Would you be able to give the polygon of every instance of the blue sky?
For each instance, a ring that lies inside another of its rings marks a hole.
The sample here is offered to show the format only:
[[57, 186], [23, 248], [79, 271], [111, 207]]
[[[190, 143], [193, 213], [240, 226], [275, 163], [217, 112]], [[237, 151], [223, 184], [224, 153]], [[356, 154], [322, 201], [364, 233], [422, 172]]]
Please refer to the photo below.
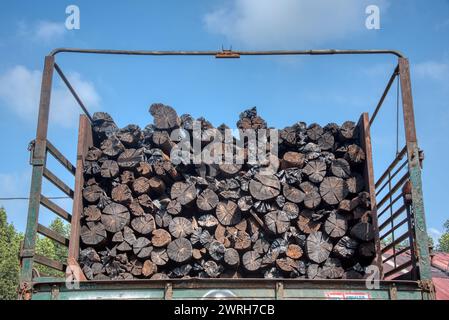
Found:
[[[401, 50], [410, 59], [419, 145], [426, 153], [423, 175], [424, 196], [429, 233], [437, 239], [449, 214], [444, 204], [449, 195], [447, 161], [449, 155], [449, 0], [423, 1], [387, 0], [305, 1], [301, 0], [159, 1], [20, 1], [0, 2], [0, 122], [1, 126], [0, 197], [28, 196], [30, 179], [27, 145], [35, 136], [40, 80], [44, 56], [54, 47], [67, 47], [164, 50], [215, 50], [232, 46], [234, 50], [349, 48], [359, 49], [384, 48]], [[176, 108], [180, 114], [187, 112], [197, 116], [203, 115], [217, 126], [223, 122], [233, 126], [240, 110], [256, 105], [260, 113], [272, 126], [282, 127], [299, 120], [324, 124], [331, 122], [341, 123], [348, 119], [357, 121], [362, 111], [372, 112], [397, 61], [392, 56], [318, 57], [243, 57], [238, 60], [216, 60], [211, 57], [152, 58], [148, 57], [78, 56], [68, 54], [57, 56], [57, 62], [69, 77], [90, 110], [104, 110], [109, 112], [120, 126], [135, 122], [143, 127], [152, 120], [147, 107], [154, 102], [164, 102]], [[49, 139], [74, 162], [78, 111], [68, 92], [55, 78]], [[395, 90], [391, 91], [373, 131], [375, 173], [378, 177], [395, 153]], [[19, 230], [24, 230], [27, 210], [27, 201], [0, 201], [7, 210], [9, 218]], [[365, 7], [371, 3], [380, 7], [381, 30], [368, 30], [365, 26]], [[68, 31], [64, 26], [66, 6], [74, 4], [80, 8], [81, 29]], [[49, 166], [71, 186], [71, 177], [50, 159]], [[44, 194], [54, 196], [62, 195], [50, 186], [44, 184]], [[45, 225], [54, 217], [43, 209], [41, 219]], [[60, 200], [60, 204], [69, 209], [70, 201]], [[403, 130], [400, 137], [403, 144]]]

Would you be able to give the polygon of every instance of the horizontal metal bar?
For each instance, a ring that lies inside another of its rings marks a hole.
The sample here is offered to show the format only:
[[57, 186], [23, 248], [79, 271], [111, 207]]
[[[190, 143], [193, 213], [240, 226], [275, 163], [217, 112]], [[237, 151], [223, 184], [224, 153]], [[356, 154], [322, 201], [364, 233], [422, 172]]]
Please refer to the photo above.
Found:
[[393, 169], [406, 153], [407, 149], [405, 145], [403, 148], [395, 158], [392, 163], [391, 163], [387, 169], [378, 180], [375, 185], [375, 189], [376, 187], [377, 189], [382, 182], [388, 175], [389, 172]]
[[80, 98], [66, 77], [58, 65], [55, 62], [54, 67], [55, 69], [72, 94], [79, 105], [88, 118], [91, 123], [93, 122], [93, 119], [89, 112]]
[[388, 187], [389, 182], [391, 182], [402, 169], [406, 166], [407, 166], [408, 162], [409, 161], [404, 161], [401, 165], [397, 167], [395, 171], [389, 177], [385, 183], [378, 189], [380, 190], [376, 190], [376, 196], [378, 196], [387, 185]]
[[63, 245], [68, 247], [69, 243], [69, 239], [61, 235], [57, 232], [44, 226], [40, 224], [38, 224], [37, 228], [37, 232], [40, 234], [45, 236]]
[[40, 197], [40, 203], [45, 207], [53, 212], [68, 222], [71, 222], [72, 216], [67, 211], [63, 209], [55, 203], [48, 198], [42, 195]]
[[398, 76], [399, 72], [399, 65], [397, 65], [394, 70], [384, 91], [374, 111], [369, 123], [370, 125], [371, 126], [375, 119], [392, 85], [396, 77]]
[[[98, 280], [95, 279], [79, 283], [81, 287], [86, 286], [90, 289], [102, 287], [113, 290], [148, 288], [157, 288], [164, 289], [168, 281], [172, 284], [173, 289], [195, 289], [202, 288], [213, 289], [225, 287], [230, 289], [239, 288], [257, 289], [258, 288], [275, 288], [277, 282], [282, 281], [284, 285], [284, 289], [295, 288], [303, 288], [312, 287], [318, 289], [330, 289], [353, 288], [366, 289], [366, 279], [324, 279], [320, 280], [312, 279], [288, 278], [277, 279], [255, 278], [199, 278], [193, 277], [188, 279], [174, 278], [166, 280], [137, 279], [131, 280], [116, 279]], [[380, 288], [388, 289], [390, 285], [395, 285], [405, 290], [406, 288], [419, 290], [418, 281], [406, 280], [379, 280], [379, 284]], [[65, 285], [65, 279], [51, 280], [45, 277], [40, 283], [35, 283], [41, 286], [62, 284]]]
[[[409, 177], [409, 175], [408, 170], [402, 177], [399, 181], [397, 181], [395, 185], [393, 187], [384, 197], [378, 204], [378, 208], [381, 208], [383, 204], [387, 201], [390, 196], [391, 196], [405, 183]], [[402, 191], [401, 192], [402, 194]]]
[[[380, 240], [384, 239], [386, 236], [392, 233], [403, 225], [408, 221], [408, 217], [405, 217], [404, 219], [399, 222], [399, 223], [394, 225], [393, 228], [392, 228], [384, 233], [381, 237]], [[399, 212], [398, 215], [400, 214]], [[388, 225], [387, 223], [386, 225]]]
[[384, 277], [387, 277], [396, 273], [412, 265], [412, 260], [410, 260], [389, 271], [384, 274]]
[[64, 272], [66, 268], [66, 265], [63, 263], [49, 258], [38, 254], [35, 254], [34, 256], [34, 260], [35, 262], [40, 264], [51, 268], [59, 271]]
[[384, 263], [385, 263], [390, 260], [406, 252], [412, 248], [409, 246], [406, 247], [395, 252], [395, 254], [393, 254], [388, 257], [381, 262]]
[[59, 162], [70, 172], [75, 176], [76, 168], [51, 142], [47, 140], [47, 144], [46, 142], [47, 149], [52, 156]]
[[402, 235], [393, 242], [389, 244], [383, 248], [381, 249], [382, 253], [384, 253], [393, 247], [395, 247], [403, 241], [407, 239], [409, 237], [409, 233], [408, 231]]
[[390, 207], [394, 205], [397, 201], [403, 197], [403, 194], [401, 193], [399, 194], [390, 202], [388, 204], [378, 215], [378, 219], [379, 218], [386, 212], [390, 209]]
[[[31, 198], [27, 197], [2, 197], [1, 199], [0, 197], [0, 201], [7, 201], [12, 200], [10, 201], [17, 200], [28, 200]], [[49, 197], [49, 199], [66, 199], [70, 197], [65, 196], [57, 196], [55, 197]]]
[[45, 178], [46, 178], [51, 182], [63, 192], [73, 199], [74, 193], [74, 191], [61, 180], [49, 170], [46, 168], [44, 168], [43, 174]]
[[226, 51], [230, 53], [241, 55], [336, 55], [359, 54], [391, 54], [400, 57], [405, 57], [400, 51], [385, 49], [359, 50], [347, 50], [333, 49], [311, 50], [281, 50], [259, 51], [233, 51], [229, 50], [215, 51], [158, 51], [136, 50], [121, 50], [99, 49], [60, 48], [56, 48], [49, 53], [50, 57], [60, 53], [74, 53], [97, 54], [129, 55], [158, 56], [184, 56], [182, 55], [191, 56], [214, 56], [222, 54]]
[[406, 207], [406, 205], [404, 204], [398, 209], [387, 219], [380, 225], [379, 230], [380, 231], [384, 228], [395, 219], [403, 212], [405, 211]]

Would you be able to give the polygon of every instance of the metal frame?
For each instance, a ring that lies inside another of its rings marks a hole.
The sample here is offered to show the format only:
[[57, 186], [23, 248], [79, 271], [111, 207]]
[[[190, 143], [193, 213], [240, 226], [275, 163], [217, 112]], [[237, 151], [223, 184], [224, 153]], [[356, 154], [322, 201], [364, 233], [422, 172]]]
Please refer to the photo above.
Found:
[[[377, 204], [379, 212], [378, 217], [380, 219], [389, 212], [389, 216], [380, 225], [381, 241], [391, 236], [391, 242], [381, 249], [382, 254], [392, 249], [392, 254], [382, 258], [382, 262], [393, 261], [393, 268], [383, 275], [387, 278], [394, 276], [401, 278], [407, 278], [421, 281], [427, 285], [431, 284], [430, 258], [422, 191], [421, 166], [421, 153], [418, 147], [415, 124], [409, 64], [408, 60], [403, 57], [398, 57], [398, 64], [390, 78], [370, 121], [370, 125], [372, 125], [395, 79], [399, 81], [402, 101], [403, 117], [405, 133], [405, 145], [401, 151], [398, 150], [395, 158], [376, 183], [376, 197], [382, 195], [381, 199]], [[397, 257], [409, 253], [410, 259], [402, 264], [397, 264]], [[407, 230], [395, 238], [395, 233], [406, 226]], [[394, 205], [399, 205], [401, 198], [404, 202], [399, 208], [393, 209]], [[409, 242], [404, 248], [401, 244], [405, 241]], [[406, 272], [405, 276], [400, 272]]]
[[[393, 50], [320, 50], [272, 51], [234, 51], [230, 50], [212, 51], [138, 51], [59, 48], [52, 51], [45, 58], [42, 82], [36, 138], [33, 144], [30, 163], [33, 167], [26, 232], [21, 253], [20, 297], [24, 299], [30, 298], [33, 285], [33, 262], [39, 263], [61, 270], [66, 269], [63, 264], [35, 255], [35, 245], [37, 232], [67, 246], [67, 239], [48, 231], [38, 223], [39, 209], [41, 204], [72, 224], [72, 228], [78, 230], [75, 234], [79, 233], [79, 214], [83, 202], [79, 197], [74, 199], [73, 218], [71, 215], [41, 194], [43, 176], [67, 194], [73, 198], [73, 191], [46, 168], [47, 151], [53, 156], [70, 172], [75, 175], [75, 189], [82, 183], [82, 175], [47, 139], [48, 124], [53, 74], [55, 70], [67, 87], [87, 117], [87, 121], [80, 121], [80, 131], [85, 131], [92, 117], [73, 87], [55, 61], [55, 56], [64, 53], [157, 56], [214, 56], [218, 58], [238, 58], [242, 56], [287, 55], [392, 55], [398, 58], [398, 65], [395, 69], [370, 120], [367, 115], [362, 117], [362, 130], [368, 130], [376, 118], [395, 79], [400, 77], [406, 145], [405, 151], [398, 156], [376, 184], [372, 183], [369, 187], [377, 189], [378, 185], [388, 177], [388, 184], [391, 188], [391, 172], [399, 161], [398, 157], [407, 154], [408, 179], [411, 186], [411, 200], [407, 211], [410, 215], [408, 220], [409, 226], [408, 232], [414, 257], [413, 265], [416, 272], [416, 280], [420, 280], [426, 288], [431, 288], [430, 260], [423, 203], [420, 158], [420, 153], [417, 142], [411, 88], [409, 65], [408, 61], [401, 52]], [[78, 240], [72, 237], [68, 242], [69, 250], [69, 261], [71, 265], [76, 264], [79, 249]], [[86, 140], [78, 141], [78, 156], [76, 166], [82, 166], [84, 150], [92, 137], [84, 134]], [[376, 199], [372, 198], [372, 214], [376, 226], [377, 222]], [[389, 197], [391, 205], [393, 192], [390, 187]], [[372, 163], [368, 175], [373, 179]], [[376, 239], [376, 245], [379, 249], [379, 239]], [[380, 265], [383, 257], [379, 256], [378, 260]], [[395, 224], [391, 224], [391, 228], [395, 228]], [[368, 141], [370, 145], [370, 136]]]
[[187, 299], [194, 300], [214, 299], [213, 292], [221, 292], [220, 299], [274, 299], [278, 300], [305, 299], [315, 300], [334, 299], [360, 299], [383, 300], [421, 300], [426, 299], [426, 291], [414, 281], [382, 281], [376, 289], [366, 290], [365, 281], [357, 280], [316, 280], [282, 279], [193, 279], [186, 280], [182, 279], [158, 280], [110, 280], [81, 282], [78, 290], [67, 289], [63, 282], [52, 279], [43, 279], [35, 284], [36, 292], [32, 299], [41, 300], [85, 300], [106, 299], [110, 300], [141, 299], [176, 300]]

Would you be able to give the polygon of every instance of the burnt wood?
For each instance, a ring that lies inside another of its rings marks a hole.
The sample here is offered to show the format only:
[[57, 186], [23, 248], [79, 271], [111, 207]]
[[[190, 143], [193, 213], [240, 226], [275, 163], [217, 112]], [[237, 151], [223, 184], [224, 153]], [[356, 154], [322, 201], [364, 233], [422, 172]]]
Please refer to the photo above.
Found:
[[[205, 118], [194, 119], [191, 115], [178, 116], [172, 107], [160, 103], [149, 106], [154, 121], [142, 130], [136, 125], [131, 124], [119, 129], [109, 114], [95, 112], [92, 130], [94, 143], [86, 151], [83, 159], [82, 204], [79, 235], [81, 249], [79, 263], [87, 279], [104, 280], [216, 278], [230, 278], [251, 277], [257, 278], [362, 279], [366, 268], [377, 257], [375, 244], [377, 222], [372, 197], [368, 192], [367, 170], [371, 162], [371, 149], [365, 150], [366, 133], [350, 120], [340, 126], [333, 123], [324, 126], [299, 122], [278, 131], [277, 141], [272, 141], [273, 137], [262, 130], [269, 127], [254, 107], [241, 113], [237, 125], [241, 141], [234, 137], [225, 143], [215, 140], [217, 133], [225, 134], [226, 124], [216, 128]], [[194, 152], [194, 138], [212, 157], [216, 151], [231, 150], [235, 159], [240, 155], [243, 162], [210, 164], [189, 162]], [[254, 129], [269, 149], [277, 143], [278, 155], [267, 150], [264, 160], [256, 164], [249, 161], [248, 129]]]
[[174, 261], [178, 263], [180, 263], [184, 262], [188, 260], [192, 257], [192, 246], [189, 240], [188, 240], [184, 238], [178, 238], [171, 242], [167, 247], [167, 253], [169, 258]]

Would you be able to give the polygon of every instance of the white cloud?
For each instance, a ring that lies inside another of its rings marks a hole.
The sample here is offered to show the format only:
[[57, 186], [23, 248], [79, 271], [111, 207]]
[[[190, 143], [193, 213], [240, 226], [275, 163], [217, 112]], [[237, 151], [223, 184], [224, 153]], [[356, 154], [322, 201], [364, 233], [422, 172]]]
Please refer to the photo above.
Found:
[[206, 28], [211, 32], [223, 35], [230, 40], [246, 47], [265, 48], [271, 47], [280, 48], [307, 48], [319, 45], [331, 40], [337, 40], [360, 33], [365, 30], [365, 22], [366, 16], [365, 9], [368, 4], [378, 4], [383, 10], [386, 6], [386, 1], [347, 0], [317, 0], [313, 1], [303, 0], [233, 0], [232, 4], [224, 5], [204, 17]]
[[12, 109], [18, 115], [23, 118], [34, 118], [39, 99], [39, 91], [40, 86], [39, 82], [41, 78], [41, 72], [37, 71], [31, 71], [24, 67], [19, 65], [11, 69], [0, 75], [0, 98], [6, 106]]
[[[19, 65], [8, 70], [0, 75], [0, 101], [2, 101], [2, 106], [9, 109], [23, 119], [27, 121], [36, 121], [38, 110], [40, 94], [41, 79], [42, 75], [41, 71], [31, 70], [23, 66]], [[67, 88], [61, 83], [55, 83], [53, 87], [51, 101], [50, 116], [52, 121], [63, 127], [71, 127], [75, 125], [80, 113], [80, 108]], [[92, 112], [99, 109], [100, 97], [92, 83], [82, 79], [81, 75], [77, 73], [68, 73], [67, 77], [88, 109]]]
[[433, 61], [424, 61], [426, 62], [417, 63], [412, 66], [412, 70], [416, 76], [423, 78], [439, 81], [443, 81], [447, 82], [449, 79], [449, 63]]
[[36, 42], [41, 42], [48, 43], [56, 40], [60, 40], [65, 34], [67, 30], [63, 22], [58, 22], [42, 20], [30, 24], [24, 21], [20, 21], [18, 24], [18, 35], [22, 36]]
[[63, 36], [66, 30], [64, 23], [55, 22], [47, 21], [40, 21], [38, 23], [34, 33], [36, 41], [37, 40], [42, 40], [47, 42], [51, 40], [57, 39]]

